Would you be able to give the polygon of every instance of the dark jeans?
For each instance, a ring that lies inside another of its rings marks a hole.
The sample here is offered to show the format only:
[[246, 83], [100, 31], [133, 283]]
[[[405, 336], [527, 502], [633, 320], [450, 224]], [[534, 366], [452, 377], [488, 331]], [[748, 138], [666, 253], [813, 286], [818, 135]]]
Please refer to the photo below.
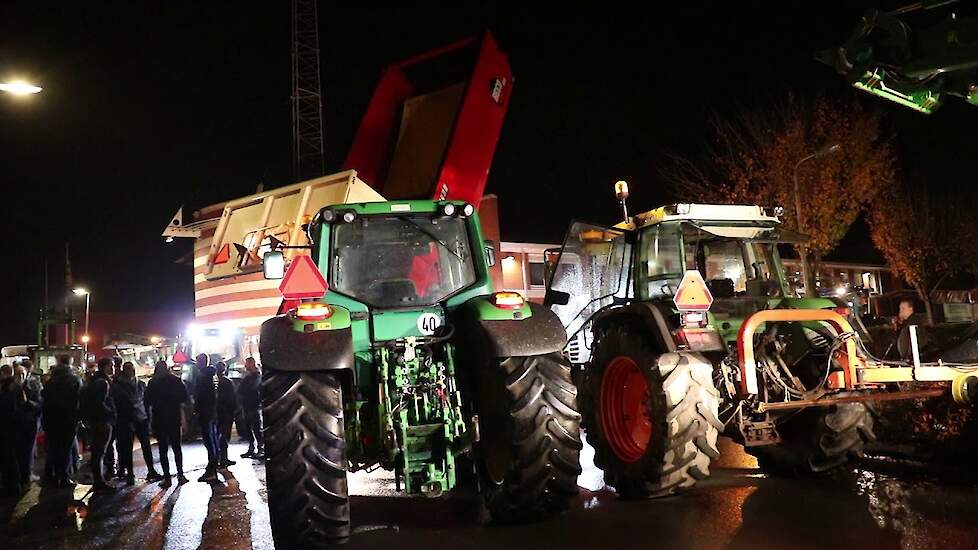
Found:
[[182, 437], [180, 422], [179, 421], [168, 424], [154, 422], [153, 431], [158, 443], [160, 456], [160, 462], [163, 475], [169, 477], [170, 473], [168, 450], [172, 447], [178, 475], [183, 475], [183, 462], [181, 441]]
[[103, 473], [103, 464], [104, 456], [113, 432], [112, 424], [106, 422], [94, 422], [90, 424], [91, 437], [91, 465], [94, 485], [99, 486], [105, 484]]
[[62, 426], [46, 431], [47, 454], [45, 471], [54, 480], [58, 482], [66, 481], [69, 477], [69, 472], [71, 468], [72, 450], [76, 433], [76, 428], [72, 426]]
[[17, 462], [16, 454], [13, 442], [15, 435], [12, 431], [2, 435], [2, 441], [0, 441], [0, 478], [3, 488], [7, 491], [11, 491], [20, 492], [19, 473]]
[[106, 449], [103, 458], [103, 464], [106, 470], [111, 474], [115, 473], [117, 470], [117, 465], [115, 447], [115, 443], [117, 431], [113, 430], [106, 445]]
[[155, 472], [152, 450], [152, 444], [150, 440], [149, 423], [148, 419], [143, 421], [134, 423], [134, 434], [141, 444], [141, 450], [147, 469], [147, 475], [151, 474]]
[[216, 470], [219, 461], [220, 451], [220, 436], [217, 421], [200, 418], [199, 421], [203, 442], [207, 451], [208, 459], [207, 470]]
[[249, 442], [249, 450], [256, 450], [261, 454], [264, 449], [264, 443], [262, 431], [262, 425], [263, 421], [261, 411], [257, 410], [244, 413], [244, 424], [245, 430], [242, 435]]
[[120, 476], [134, 476], [133, 459], [133, 443], [134, 433], [131, 425], [127, 423], [116, 425], [114, 433], [115, 447], [118, 458], [118, 471]]
[[35, 451], [37, 431], [21, 433], [16, 434], [16, 446], [15, 450], [18, 469], [19, 480], [22, 485], [26, 486], [30, 484], [33, 467], [34, 449]]
[[228, 461], [228, 449], [233, 423], [233, 419], [219, 422], [218, 429], [219, 427], [220, 443], [220, 455], [219, 462], [224, 463]]

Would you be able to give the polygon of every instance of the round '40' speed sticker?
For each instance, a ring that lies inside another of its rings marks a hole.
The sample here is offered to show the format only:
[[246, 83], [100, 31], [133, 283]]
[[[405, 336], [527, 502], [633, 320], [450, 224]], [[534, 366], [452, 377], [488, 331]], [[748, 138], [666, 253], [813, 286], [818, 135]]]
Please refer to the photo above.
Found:
[[442, 320], [437, 314], [431, 313], [424, 313], [418, 317], [417, 322], [418, 331], [425, 335], [433, 335], [438, 327], [441, 326]]

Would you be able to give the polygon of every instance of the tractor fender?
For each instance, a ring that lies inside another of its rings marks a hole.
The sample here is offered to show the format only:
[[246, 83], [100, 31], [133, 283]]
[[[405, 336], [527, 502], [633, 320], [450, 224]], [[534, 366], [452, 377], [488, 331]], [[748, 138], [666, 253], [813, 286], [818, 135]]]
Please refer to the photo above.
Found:
[[566, 346], [566, 334], [558, 317], [549, 309], [541, 305], [527, 302], [518, 316], [507, 313], [500, 315], [488, 308], [496, 308], [484, 297], [479, 297], [468, 301], [455, 312], [453, 320], [459, 340], [467, 346], [482, 347], [480, 351], [490, 357], [525, 357], [559, 352]]
[[593, 329], [596, 333], [603, 328], [626, 320], [640, 323], [655, 339], [656, 347], [664, 352], [673, 352], [677, 350], [675, 341], [672, 336], [670, 320], [657, 304], [650, 302], [635, 302], [622, 307], [610, 309], [599, 313], [593, 318]]
[[[354, 365], [352, 333], [348, 320], [335, 328], [305, 332], [300, 322], [297, 326], [289, 314], [274, 316], [261, 325], [259, 348], [263, 367], [281, 371], [353, 370]], [[343, 308], [332, 306], [338, 312]]]

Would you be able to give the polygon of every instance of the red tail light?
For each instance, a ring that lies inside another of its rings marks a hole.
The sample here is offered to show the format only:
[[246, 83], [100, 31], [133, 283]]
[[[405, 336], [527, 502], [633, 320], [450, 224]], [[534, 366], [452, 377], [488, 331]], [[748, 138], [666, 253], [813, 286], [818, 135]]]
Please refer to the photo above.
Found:
[[490, 296], [489, 301], [496, 307], [502, 309], [508, 309], [513, 310], [520, 309], [524, 306], [525, 302], [524, 298], [519, 294], [515, 292], [510, 292], [504, 291], [502, 292], [496, 292]]

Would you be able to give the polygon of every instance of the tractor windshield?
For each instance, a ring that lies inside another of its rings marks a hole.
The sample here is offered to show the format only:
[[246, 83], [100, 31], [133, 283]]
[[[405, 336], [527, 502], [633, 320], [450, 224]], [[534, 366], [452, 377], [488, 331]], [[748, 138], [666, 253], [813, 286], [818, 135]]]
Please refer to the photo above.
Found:
[[701, 226], [690, 224], [682, 224], [684, 255], [688, 269], [698, 269], [703, 275], [715, 298], [720, 299], [744, 296], [762, 298], [782, 296], [785, 289], [782, 280], [776, 248], [776, 243], [780, 236], [767, 228], [728, 226]]
[[764, 297], [782, 296], [785, 290], [775, 243], [780, 237], [763, 228], [730, 226], [726, 227], [713, 226], [703, 227], [688, 223], [674, 224], [665, 223], [642, 231], [638, 260], [640, 268], [637, 274], [639, 292], [646, 298], [668, 298], [672, 296], [686, 270], [699, 270], [715, 298], [732, 298], [741, 296]]
[[333, 289], [375, 307], [382, 308], [409, 307], [419, 305], [433, 305], [474, 283], [476, 279], [465, 219], [416, 216], [383, 217], [364, 216], [351, 223], [333, 225], [333, 249], [330, 284]]

